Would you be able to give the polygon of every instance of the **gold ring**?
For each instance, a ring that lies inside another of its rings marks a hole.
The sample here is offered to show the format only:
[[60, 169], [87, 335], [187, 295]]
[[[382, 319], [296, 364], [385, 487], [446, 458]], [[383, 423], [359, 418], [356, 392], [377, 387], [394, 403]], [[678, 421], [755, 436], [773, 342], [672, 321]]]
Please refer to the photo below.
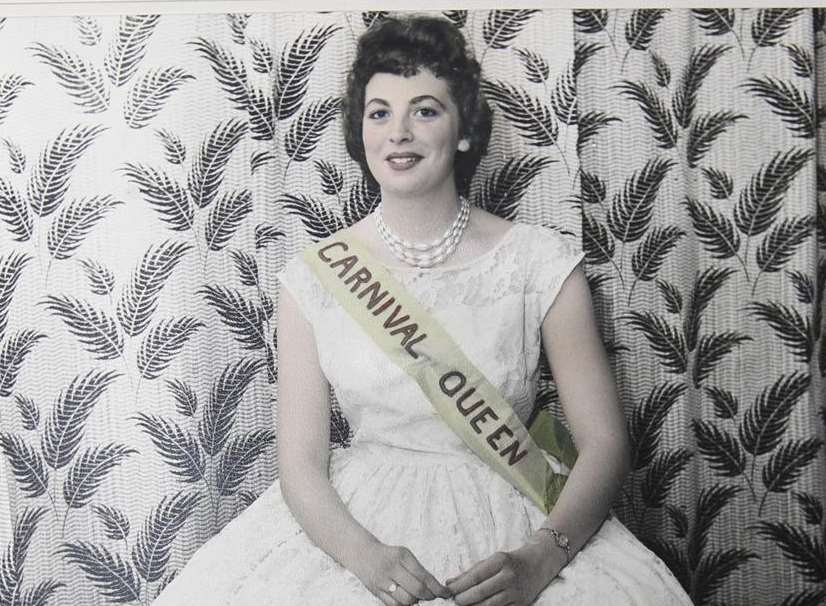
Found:
[[388, 589], [388, 593], [392, 593], [391, 594], [397, 590], [398, 589], [398, 585], [394, 582], [393, 582], [389, 585]]

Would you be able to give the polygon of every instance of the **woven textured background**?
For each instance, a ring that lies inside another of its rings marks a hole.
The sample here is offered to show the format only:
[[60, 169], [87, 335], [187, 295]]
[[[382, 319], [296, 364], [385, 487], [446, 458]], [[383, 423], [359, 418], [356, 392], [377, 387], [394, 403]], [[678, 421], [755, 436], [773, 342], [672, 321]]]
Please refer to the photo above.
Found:
[[[303, 245], [365, 215], [378, 201], [346, 155], [340, 133], [339, 97], [357, 36], [382, 12], [5, 19], [0, 24], [0, 74], [0, 472], [9, 496], [10, 518], [0, 522], [0, 605], [148, 603], [194, 551], [276, 478], [275, 274]], [[624, 521], [667, 561], [698, 604], [819, 604], [826, 598], [823, 503], [826, 351], [822, 318], [826, 257], [825, 171], [818, 153], [818, 39], [824, 36], [820, 10], [718, 10], [708, 11], [450, 11], [482, 62], [495, 119], [493, 142], [470, 191], [473, 202], [510, 219], [553, 226], [581, 241], [604, 335], [619, 382], [634, 445], [635, 469], [616, 508]], [[347, 419], [334, 414], [333, 447], [347, 447]], [[539, 403], [557, 408], [554, 387], [545, 373]]]

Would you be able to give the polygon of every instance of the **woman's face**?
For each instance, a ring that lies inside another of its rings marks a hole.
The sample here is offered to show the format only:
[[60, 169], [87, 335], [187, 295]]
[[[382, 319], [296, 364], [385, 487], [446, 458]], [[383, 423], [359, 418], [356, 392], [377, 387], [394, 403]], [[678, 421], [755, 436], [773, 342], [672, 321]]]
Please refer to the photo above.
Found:
[[409, 77], [387, 73], [376, 73], [369, 81], [365, 89], [365, 106], [362, 126], [363, 142], [367, 163], [374, 177], [381, 187], [384, 196], [389, 194], [401, 197], [439, 195], [454, 195], [453, 165], [459, 134], [459, 114], [445, 80], [434, 76], [428, 69], [420, 68], [417, 74]]

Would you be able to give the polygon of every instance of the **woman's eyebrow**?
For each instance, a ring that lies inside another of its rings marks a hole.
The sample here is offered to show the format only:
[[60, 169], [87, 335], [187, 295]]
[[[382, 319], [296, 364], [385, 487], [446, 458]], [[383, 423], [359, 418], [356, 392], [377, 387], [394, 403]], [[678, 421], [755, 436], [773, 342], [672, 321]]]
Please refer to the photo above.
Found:
[[[446, 109], [443, 103], [437, 98], [431, 95], [421, 95], [411, 99], [409, 104], [413, 105], [427, 100], [431, 100], [438, 104], [442, 109]], [[365, 103], [365, 107], [373, 103], [377, 103], [382, 105], [389, 106], [389, 103], [384, 99], [375, 97], [371, 99]]]

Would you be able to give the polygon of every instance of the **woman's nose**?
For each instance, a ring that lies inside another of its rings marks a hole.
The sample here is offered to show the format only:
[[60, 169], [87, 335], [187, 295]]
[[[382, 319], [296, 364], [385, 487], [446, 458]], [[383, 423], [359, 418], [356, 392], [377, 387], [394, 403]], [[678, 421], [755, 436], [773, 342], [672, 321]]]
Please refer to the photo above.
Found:
[[399, 116], [394, 118], [391, 125], [390, 134], [390, 142], [397, 143], [404, 141], [409, 141], [412, 137], [410, 129], [409, 120], [408, 116], [404, 115]]

